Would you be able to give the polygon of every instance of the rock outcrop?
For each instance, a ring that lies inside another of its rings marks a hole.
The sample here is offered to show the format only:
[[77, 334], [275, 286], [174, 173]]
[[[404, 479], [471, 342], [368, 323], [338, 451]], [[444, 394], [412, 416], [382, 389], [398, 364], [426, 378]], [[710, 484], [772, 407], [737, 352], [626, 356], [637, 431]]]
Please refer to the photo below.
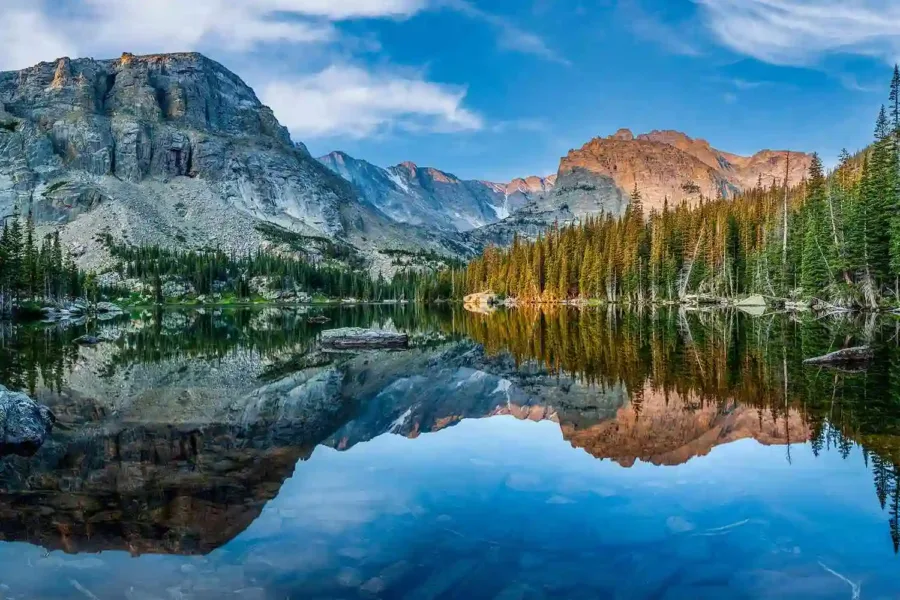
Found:
[[270, 110], [238, 76], [198, 53], [135, 56], [126, 53], [116, 60], [60, 59], [19, 71], [0, 73], [0, 214], [9, 214], [15, 204], [21, 212], [32, 211], [39, 224], [61, 226], [63, 240], [72, 248], [79, 248], [78, 261], [93, 267], [103, 260], [104, 252], [98, 233], [133, 243], [174, 244], [244, 251], [274, 242], [258, 224], [275, 224], [301, 240], [318, 236], [345, 240], [361, 249], [374, 249], [376, 238], [383, 247], [442, 248], [423, 234], [399, 226], [367, 203], [360, 202], [354, 189], [311, 157], [302, 144], [295, 144]]
[[528, 177], [503, 184], [479, 180], [463, 180], [449, 173], [431, 167], [420, 167], [409, 161], [385, 169], [338, 151], [319, 158], [320, 162], [358, 188], [362, 197], [396, 221], [452, 231], [469, 231], [504, 219], [538, 196], [552, 189], [555, 178]]
[[9, 454], [19, 454], [28, 455], [37, 451], [51, 434], [56, 419], [48, 407], [38, 404], [23, 393], [13, 392], [0, 385], [0, 455]]

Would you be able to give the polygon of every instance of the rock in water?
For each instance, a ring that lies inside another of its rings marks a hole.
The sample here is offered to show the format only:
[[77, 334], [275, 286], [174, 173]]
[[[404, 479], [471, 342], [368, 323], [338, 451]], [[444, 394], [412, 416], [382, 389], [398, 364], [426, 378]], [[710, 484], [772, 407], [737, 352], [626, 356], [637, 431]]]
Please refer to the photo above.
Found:
[[77, 338], [72, 341], [76, 344], [81, 345], [95, 345], [100, 343], [103, 341], [98, 337], [89, 335], [85, 335]]
[[808, 359], [804, 361], [804, 364], [815, 365], [838, 365], [852, 363], [868, 362], [874, 358], [874, 353], [873, 349], [867, 346], [847, 348], [818, 357]]
[[322, 333], [321, 340], [322, 346], [337, 349], [369, 349], [402, 348], [408, 347], [408, 334], [380, 330], [370, 330], [358, 328], [331, 329]]
[[56, 419], [50, 409], [36, 403], [23, 393], [13, 392], [0, 385], [0, 454], [11, 454], [30, 455], [37, 451], [49, 436]]
[[112, 303], [108, 302], [99, 302], [94, 306], [95, 312], [102, 314], [119, 314], [124, 311], [118, 306]]

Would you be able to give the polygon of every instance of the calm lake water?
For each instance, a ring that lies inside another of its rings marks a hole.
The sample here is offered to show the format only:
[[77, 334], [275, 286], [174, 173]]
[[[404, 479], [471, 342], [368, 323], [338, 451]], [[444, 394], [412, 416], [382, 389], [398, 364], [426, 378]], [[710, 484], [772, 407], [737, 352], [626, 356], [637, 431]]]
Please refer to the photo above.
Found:
[[[900, 340], [897, 321], [662, 311], [639, 314], [595, 309], [516, 310], [477, 315], [448, 307], [383, 306], [295, 310], [258, 309], [144, 312], [114, 320], [65, 326], [0, 326], [0, 384], [26, 391], [53, 409], [60, 423], [36, 456], [0, 458], [0, 597], [117, 599], [518, 598], [900, 598]], [[407, 351], [337, 354], [320, 351], [315, 338], [324, 329], [351, 325], [408, 331], [412, 347]], [[865, 373], [803, 367], [802, 359], [863, 341], [875, 345], [878, 358]], [[107, 340], [94, 347], [77, 347], [71, 341], [86, 332]], [[325, 313], [329, 324], [309, 324], [309, 316]]]

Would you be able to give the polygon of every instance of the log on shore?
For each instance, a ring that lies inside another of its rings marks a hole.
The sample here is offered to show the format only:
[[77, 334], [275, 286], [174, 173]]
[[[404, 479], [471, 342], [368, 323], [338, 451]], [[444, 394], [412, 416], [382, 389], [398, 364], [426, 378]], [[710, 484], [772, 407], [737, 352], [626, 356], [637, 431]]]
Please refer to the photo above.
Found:
[[329, 329], [321, 334], [320, 342], [323, 347], [342, 350], [363, 349], [378, 349], [407, 348], [409, 339], [407, 334], [380, 330], [373, 330], [357, 328]]
[[868, 346], [862, 346], [839, 350], [822, 356], [808, 359], [804, 361], [804, 364], [813, 365], [839, 365], [851, 363], [859, 363], [871, 361], [874, 357], [874, 350]]

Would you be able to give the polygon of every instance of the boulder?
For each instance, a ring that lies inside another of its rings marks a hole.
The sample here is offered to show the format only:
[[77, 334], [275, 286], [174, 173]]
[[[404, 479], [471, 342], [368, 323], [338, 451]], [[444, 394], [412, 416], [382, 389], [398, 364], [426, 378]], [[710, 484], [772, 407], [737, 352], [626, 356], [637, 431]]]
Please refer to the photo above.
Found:
[[408, 335], [404, 333], [356, 328], [344, 328], [342, 329], [334, 329], [326, 331], [321, 334], [320, 342], [323, 347], [337, 349], [370, 349], [403, 348], [408, 347]]
[[822, 356], [808, 359], [804, 361], [804, 364], [815, 365], [837, 365], [868, 362], [874, 358], [874, 350], [870, 347], [864, 346], [839, 350]]
[[115, 304], [108, 302], [97, 302], [94, 307], [95, 312], [102, 314], [120, 314], [124, 311], [120, 307]]
[[36, 403], [25, 394], [11, 391], [0, 385], [0, 454], [13, 454], [30, 455], [37, 451], [50, 435], [56, 418], [48, 407]]
[[103, 340], [97, 336], [85, 335], [77, 338], [72, 342], [79, 345], [95, 345], [101, 343]]
[[468, 295], [464, 297], [464, 305], [474, 307], [478, 306], [483, 307], [498, 305], [499, 301], [497, 295], [489, 292], [482, 292]]
[[761, 295], [756, 294], [747, 297], [737, 302], [735, 306], [742, 307], [765, 307], [767, 306], [765, 298]]

